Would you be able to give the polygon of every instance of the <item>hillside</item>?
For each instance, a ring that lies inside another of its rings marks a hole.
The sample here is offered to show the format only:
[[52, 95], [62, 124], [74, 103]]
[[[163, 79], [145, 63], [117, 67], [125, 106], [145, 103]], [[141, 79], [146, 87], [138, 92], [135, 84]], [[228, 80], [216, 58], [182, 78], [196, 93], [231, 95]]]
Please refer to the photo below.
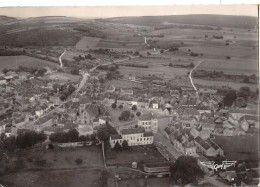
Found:
[[7, 22], [17, 21], [17, 19], [12, 17], [11, 17], [0, 15], [0, 23], [9, 23]]
[[132, 24], [136, 25], [153, 26], [153, 27], [160, 26], [163, 22], [174, 23], [186, 24], [199, 25], [203, 25], [219, 27], [226, 27], [239, 28], [254, 29], [257, 24], [257, 17], [244, 16], [240, 16], [218, 15], [202, 15], [198, 14], [196, 15], [183, 15], [161, 16], [154, 16], [132, 17], [121, 17], [113, 18], [101, 19], [97, 19], [100, 21], [117, 23]]

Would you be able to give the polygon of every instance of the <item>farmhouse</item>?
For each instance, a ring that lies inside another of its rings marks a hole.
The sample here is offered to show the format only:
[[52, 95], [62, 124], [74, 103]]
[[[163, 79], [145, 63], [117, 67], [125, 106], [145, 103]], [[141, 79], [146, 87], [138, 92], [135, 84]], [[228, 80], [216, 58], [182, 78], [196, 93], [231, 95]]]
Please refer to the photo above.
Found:
[[127, 141], [129, 146], [142, 145], [143, 145], [153, 144], [154, 137], [152, 132], [146, 132], [144, 128], [134, 128], [132, 129], [125, 129], [121, 130], [121, 134], [119, 135], [111, 135], [110, 138], [110, 146], [113, 148], [116, 142], [119, 142], [122, 146], [123, 141], [125, 140]]

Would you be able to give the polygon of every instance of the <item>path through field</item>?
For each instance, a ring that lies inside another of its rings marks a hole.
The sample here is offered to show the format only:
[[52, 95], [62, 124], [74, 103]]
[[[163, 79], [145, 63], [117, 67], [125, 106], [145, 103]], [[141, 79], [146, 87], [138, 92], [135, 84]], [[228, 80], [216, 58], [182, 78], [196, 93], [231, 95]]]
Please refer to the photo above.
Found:
[[59, 58], [60, 65], [61, 69], [63, 66], [62, 59], [61, 59], [64, 54], [66, 53], [66, 48]]
[[199, 61], [199, 63], [190, 71], [189, 76], [189, 77], [191, 84], [196, 92], [196, 93], [199, 97], [198, 92], [198, 91], [196, 87], [193, 82], [192, 77], [192, 72], [204, 61]]

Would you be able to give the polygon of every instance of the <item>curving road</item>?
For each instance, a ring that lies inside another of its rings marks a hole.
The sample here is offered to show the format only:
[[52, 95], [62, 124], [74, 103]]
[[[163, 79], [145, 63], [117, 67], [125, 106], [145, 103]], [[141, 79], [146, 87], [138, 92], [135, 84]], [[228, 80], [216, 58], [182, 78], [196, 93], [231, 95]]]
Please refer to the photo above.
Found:
[[204, 61], [199, 61], [199, 63], [190, 71], [189, 76], [189, 77], [191, 84], [196, 92], [196, 93], [199, 97], [198, 91], [196, 87], [193, 82], [192, 77], [192, 72]]
[[62, 59], [61, 59], [64, 54], [66, 53], [66, 48], [59, 58], [60, 65], [61, 69], [63, 66]]

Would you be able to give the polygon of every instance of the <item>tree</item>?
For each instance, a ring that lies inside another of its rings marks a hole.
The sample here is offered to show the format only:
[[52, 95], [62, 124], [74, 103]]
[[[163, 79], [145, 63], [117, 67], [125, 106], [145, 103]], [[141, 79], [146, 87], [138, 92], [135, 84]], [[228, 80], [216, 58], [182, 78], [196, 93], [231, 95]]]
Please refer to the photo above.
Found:
[[232, 58], [229, 56], [227, 56], [226, 59], [228, 59], [228, 60]]
[[117, 141], [114, 146], [114, 148], [116, 151], [120, 151], [121, 150], [121, 146], [118, 141]]
[[83, 160], [81, 158], [77, 158], [75, 161], [75, 163], [79, 165], [83, 163]]
[[151, 55], [151, 53], [149, 52], [147, 52], [147, 55]]
[[203, 177], [205, 173], [204, 172], [200, 167], [198, 164], [197, 159], [197, 158], [190, 156], [180, 156], [176, 161], [171, 167], [170, 170], [172, 174], [172, 178], [174, 179], [176, 183], [179, 182], [183, 185], [190, 183], [196, 182], [199, 178]]
[[79, 141], [79, 132], [75, 129], [70, 129], [67, 134], [69, 142], [70, 141], [71, 142], [75, 142]]
[[246, 86], [243, 86], [242, 88], [241, 86], [238, 92], [238, 96], [241, 97], [245, 98], [243, 99], [248, 99], [248, 98], [250, 95], [250, 88]]
[[27, 131], [23, 133], [20, 133], [17, 137], [15, 141], [15, 144], [20, 148], [24, 149], [26, 148], [31, 147], [35, 144], [40, 143], [46, 140], [47, 138], [47, 136], [42, 133], [37, 133], [33, 131]]
[[113, 74], [110, 72], [107, 73], [107, 78], [108, 80], [112, 80], [113, 78]]
[[172, 63], [169, 63], [169, 67], [173, 67]]
[[76, 89], [73, 85], [70, 84], [68, 88], [69, 94], [73, 93]]
[[132, 108], [133, 111], [136, 111], [137, 110], [137, 106], [135, 105], [133, 105]]
[[208, 38], [208, 35], [205, 35], [205, 38]]
[[119, 105], [119, 107], [117, 108], [122, 109], [123, 107], [123, 105]]
[[9, 71], [9, 70], [5, 68], [1, 71], [5, 74]]
[[107, 122], [105, 123], [107, 124], [100, 126], [99, 127], [97, 130], [97, 136], [99, 140], [103, 141], [108, 140], [109, 136], [111, 135], [118, 134], [116, 129], [113, 127]]
[[225, 106], [229, 107], [232, 106], [233, 103], [237, 97], [236, 93], [234, 92], [236, 91], [231, 91], [227, 93], [223, 99], [223, 101], [222, 101], [224, 106], [227, 107]]
[[249, 83], [249, 78], [250, 77], [246, 76], [243, 81], [245, 83]]
[[71, 74], [75, 75], [79, 75], [79, 69], [75, 68], [74, 67], [71, 71]]
[[162, 49], [161, 48], [160, 53], [164, 53], [164, 50]]
[[138, 118], [141, 114], [141, 112], [139, 110], [137, 113], [136, 111], [136, 116], [138, 116]]
[[129, 150], [129, 146], [127, 141], [125, 140], [123, 140], [122, 145], [123, 150]]
[[117, 106], [116, 103], [114, 103], [110, 106], [114, 109], [116, 109]]
[[131, 114], [129, 110], [126, 110], [122, 112], [120, 116], [120, 119], [125, 121], [129, 119], [130, 118], [130, 114]]

